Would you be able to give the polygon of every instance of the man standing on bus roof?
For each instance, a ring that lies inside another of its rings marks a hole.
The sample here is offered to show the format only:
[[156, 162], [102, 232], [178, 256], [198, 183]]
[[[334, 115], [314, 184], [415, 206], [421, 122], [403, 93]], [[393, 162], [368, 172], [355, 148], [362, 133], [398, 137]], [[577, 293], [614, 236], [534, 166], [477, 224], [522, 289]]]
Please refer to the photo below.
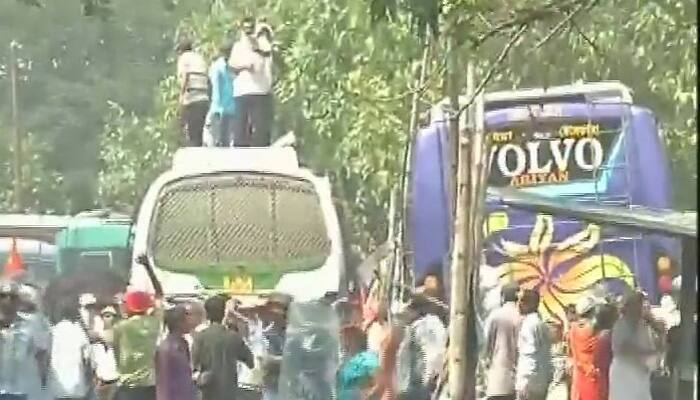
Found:
[[271, 137], [271, 126], [273, 117], [272, 108], [272, 62], [271, 29], [266, 25], [257, 31], [255, 21], [252, 17], [246, 17], [242, 22], [242, 30], [240, 39], [234, 44], [229, 59], [229, 65], [237, 75], [234, 81], [234, 94], [236, 109], [234, 121], [234, 146], [239, 147], [266, 147], [270, 145]]
[[211, 86], [211, 102], [209, 110], [209, 118], [211, 126], [211, 131], [216, 147], [230, 147], [232, 142], [232, 136], [233, 122], [235, 107], [233, 93], [234, 82], [228, 67], [228, 59], [231, 53], [232, 45], [228, 40], [219, 47], [219, 55], [209, 68], [209, 78]]
[[203, 130], [209, 107], [209, 86], [207, 72], [207, 64], [202, 55], [195, 51], [191, 39], [182, 39], [178, 45], [177, 76], [179, 84], [179, 101], [181, 117], [181, 126], [188, 146], [197, 147], [201, 146], [203, 141]]

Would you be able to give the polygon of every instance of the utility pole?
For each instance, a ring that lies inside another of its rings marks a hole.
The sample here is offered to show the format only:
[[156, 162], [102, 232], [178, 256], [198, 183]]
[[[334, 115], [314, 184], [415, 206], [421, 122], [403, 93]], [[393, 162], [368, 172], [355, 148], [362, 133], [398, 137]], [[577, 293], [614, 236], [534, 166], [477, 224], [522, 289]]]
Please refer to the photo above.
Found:
[[22, 139], [20, 135], [18, 108], [17, 92], [18, 76], [18, 70], [17, 59], [15, 51], [18, 46], [16, 41], [10, 42], [10, 76], [11, 98], [11, 108], [12, 130], [14, 141], [14, 194], [16, 211], [20, 212], [24, 211], [23, 193], [22, 162]]

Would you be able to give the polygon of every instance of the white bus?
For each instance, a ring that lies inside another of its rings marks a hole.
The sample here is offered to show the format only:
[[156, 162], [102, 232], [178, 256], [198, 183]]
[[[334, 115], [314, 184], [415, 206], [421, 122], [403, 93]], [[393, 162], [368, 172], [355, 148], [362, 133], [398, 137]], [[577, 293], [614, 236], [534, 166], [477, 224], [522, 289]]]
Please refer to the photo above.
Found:
[[[274, 291], [289, 294], [299, 301], [317, 300], [328, 293], [338, 293], [344, 278], [344, 258], [340, 226], [332, 198], [329, 180], [299, 166], [296, 153], [292, 147], [272, 147], [268, 148], [182, 148], [175, 153], [171, 169], [157, 178], [146, 193], [137, 217], [134, 241], [134, 255], [147, 254], [167, 297], [201, 295], [210, 291], [221, 291], [240, 296], [259, 295]], [[130, 286], [152, 292], [153, 288], [143, 266], [133, 263]]]

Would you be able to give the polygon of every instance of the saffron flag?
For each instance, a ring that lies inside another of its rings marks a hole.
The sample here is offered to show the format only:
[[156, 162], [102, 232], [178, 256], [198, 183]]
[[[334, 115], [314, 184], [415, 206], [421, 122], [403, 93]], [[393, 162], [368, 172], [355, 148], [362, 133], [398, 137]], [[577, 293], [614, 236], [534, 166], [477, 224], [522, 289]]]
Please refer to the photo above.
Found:
[[24, 272], [24, 264], [20, 254], [17, 248], [17, 242], [16, 238], [13, 238], [9, 256], [4, 266], [2, 277], [7, 279], [11, 279], [15, 278], [20, 275]]

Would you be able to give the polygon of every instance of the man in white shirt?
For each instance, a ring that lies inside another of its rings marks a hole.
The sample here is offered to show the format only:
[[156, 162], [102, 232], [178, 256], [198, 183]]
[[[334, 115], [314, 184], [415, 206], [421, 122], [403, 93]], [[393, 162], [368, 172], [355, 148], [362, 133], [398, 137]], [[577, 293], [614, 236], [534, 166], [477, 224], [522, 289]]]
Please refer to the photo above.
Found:
[[79, 312], [68, 304], [63, 304], [60, 311], [60, 320], [52, 329], [52, 339], [50, 363], [50, 380], [53, 393], [57, 399], [85, 399], [90, 389], [90, 383], [88, 379], [90, 371], [90, 342], [86, 333], [81, 325]]
[[502, 306], [491, 313], [486, 323], [485, 335], [486, 339], [484, 357], [488, 366], [486, 384], [486, 395], [488, 400], [512, 400], [516, 399], [515, 384], [515, 374], [517, 359], [517, 347], [521, 317], [517, 304], [519, 287], [514, 283], [509, 283], [501, 289], [502, 301]]
[[552, 374], [551, 359], [551, 344], [548, 327], [539, 317], [538, 312], [540, 297], [537, 291], [530, 289], [526, 289], [521, 292], [518, 305], [523, 317], [518, 338], [518, 356], [515, 387], [518, 400], [545, 400]]
[[207, 63], [201, 55], [194, 51], [192, 42], [188, 39], [183, 39], [178, 46], [177, 77], [179, 84], [179, 102], [181, 114], [181, 123], [187, 146], [198, 147], [202, 146], [203, 129], [209, 108], [209, 83]]
[[270, 145], [273, 114], [272, 91], [272, 60], [271, 29], [266, 24], [256, 31], [255, 20], [249, 17], [243, 20], [241, 38], [234, 44], [228, 62], [236, 76], [234, 80], [234, 96], [236, 108], [233, 126], [234, 136], [234, 147], [266, 147]]

